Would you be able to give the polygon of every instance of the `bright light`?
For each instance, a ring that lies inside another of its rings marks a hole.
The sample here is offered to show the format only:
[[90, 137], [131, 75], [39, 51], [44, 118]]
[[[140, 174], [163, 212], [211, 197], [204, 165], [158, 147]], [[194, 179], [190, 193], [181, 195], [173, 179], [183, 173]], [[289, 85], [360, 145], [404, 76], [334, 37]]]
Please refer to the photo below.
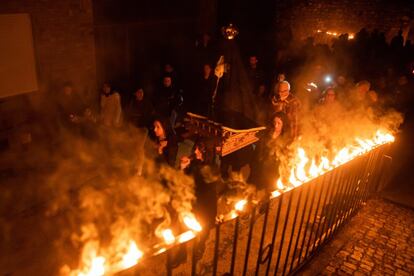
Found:
[[182, 234], [178, 237], [178, 242], [181, 243], [188, 241], [194, 238], [195, 236], [195, 235], [192, 231], [188, 231]]
[[134, 241], [130, 241], [128, 252], [123, 257], [122, 264], [124, 269], [129, 268], [137, 264], [139, 259], [141, 259], [143, 255], [142, 251], [139, 250], [135, 242]]
[[235, 205], [235, 209], [239, 211], [243, 211], [244, 208], [247, 203], [247, 200], [243, 199], [245, 200], [242, 200], [238, 201]]
[[332, 77], [329, 75], [328, 74], [325, 78], [325, 82], [327, 83], [331, 83], [332, 81]]
[[171, 229], [166, 229], [162, 231], [162, 235], [166, 244], [171, 244], [175, 242], [175, 238]]
[[183, 218], [184, 223], [188, 228], [197, 232], [198, 232], [202, 231], [202, 227], [192, 214], [185, 214]]

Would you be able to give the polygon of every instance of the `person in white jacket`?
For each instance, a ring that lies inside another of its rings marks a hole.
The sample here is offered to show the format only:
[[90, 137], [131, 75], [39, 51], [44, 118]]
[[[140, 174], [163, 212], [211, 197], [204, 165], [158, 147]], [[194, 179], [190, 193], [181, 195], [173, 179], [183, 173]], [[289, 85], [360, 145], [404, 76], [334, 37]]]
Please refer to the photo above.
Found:
[[122, 111], [120, 94], [116, 91], [112, 89], [111, 85], [108, 83], [104, 83], [103, 85], [101, 98], [100, 103], [100, 109], [101, 107], [100, 116], [101, 122], [104, 126], [109, 127], [119, 127], [122, 122]]

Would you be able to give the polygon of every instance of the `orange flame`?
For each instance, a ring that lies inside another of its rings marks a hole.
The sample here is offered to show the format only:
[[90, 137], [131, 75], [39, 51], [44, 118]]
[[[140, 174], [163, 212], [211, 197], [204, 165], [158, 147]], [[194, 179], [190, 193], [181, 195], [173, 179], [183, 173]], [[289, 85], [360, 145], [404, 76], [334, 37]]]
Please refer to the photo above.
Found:
[[171, 244], [175, 242], [175, 238], [171, 229], [166, 229], [162, 231], [162, 235], [166, 244]]
[[285, 187], [280, 178], [279, 178], [276, 183], [277, 189], [282, 190], [286, 189], [285, 188]]
[[178, 237], [178, 241], [179, 243], [183, 243], [192, 239], [196, 236], [195, 235], [193, 231], [188, 231], [182, 234]]
[[[304, 149], [300, 147], [297, 150], [295, 159], [297, 162], [291, 169], [289, 179], [290, 184], [297, 187], [308, 181], [321, 175], [328, 171], [345, 163], [371, 150], [380, 145], [392, 142], [394, 142], [395, 138], [392, 134], [380, 130], [379, 129], [371, 139], [355, 138], [355, 144], [350, 146], [345, 147], [339, 150], [331, 161], [325, 156], [320, 157], [320, 162], [317, 164], [316, 157], [309, 157]], [[282, 188], [280, 178], [277, 182], [278, 189]]]
[[202, 227], [196, 219], [193, 214], [189, 213], [188, 213], [183, 216], [183, 221], [186, 226], [190, 229], [195, 231], [198, 232], [202, 231]]
[[247, 200], [244, 199], [239, 201], [235, 204], [235, 209], [238, 211], [243, 211], [243, 208], [244, 210], [246, 203], [247, 205]]
[[123, 256], [122, 261], [122, 268], [125, 269], [129, 268], [137, 264], [140, 258], [141, 259], [143, 256], [143, 252], [139, 250], [135, 242], [131, 240], [129, 243], [129, 245], [128, 252]]

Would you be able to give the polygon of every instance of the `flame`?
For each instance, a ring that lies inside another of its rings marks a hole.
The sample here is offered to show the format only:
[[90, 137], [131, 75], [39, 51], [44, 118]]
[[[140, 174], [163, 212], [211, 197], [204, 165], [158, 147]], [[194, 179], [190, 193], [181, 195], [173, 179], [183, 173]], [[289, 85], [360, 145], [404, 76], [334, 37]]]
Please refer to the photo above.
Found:
[[285, 186], [282, 182], [280, 178], [279, 178], [276, 183], [277, 189], [282, 190], [286, 189], [285, 188]]
[[105, 258], [101, 256], [99, 257], [97, 257], [92, 260], [92, 264], [89, 273], [85, 275], [92, 276], [99, 276], [104, 275], [105, 271], [105, 266], [104, 268], [105, 262]]
[[[335, 37], [339, 35], [340, 34], [341, 34], [340, 32], [332, 31], [323, 31], [319, 29], [315, 31], [317, 32], [315, 33], [323, 33], [330, 36], [335, 36]], [[348, 35], [348, 39], [350, 40], [354, 39], [355, 35], [354, 33], [349, 33]]]
[[271, 192], [271, 198], [273, 198], [277, 197], [281, 195], [281, 192], [277, 191], [279, 190], [275, 190]]
[[246, 203], [247, 205], [247, 200], [244, 199], [239, 201], [235, 204], [235, 209], [238, 211], [243, 211], [243, 208], [244, 210]]
[[179, 236], [178, 239], [179, 243], [183, 243], [192, 239], [196, 236], [195, 235], [193, 231], [188, 231], [184, 233]]
[[184, 224], [190, 229], [195, 231], [198, 232], [202, 231], [202, 227], [199, 223], [195, 218], [193, 214], [187, 213], [189, 214], [185, 214], [183, 217]]
[[162, 231], [162, 235], [166, 244], [171, 244], [175, 242], [175, 238], [171, 229], [166, 229]]
[[[328, 171], [345, 163], [371, 150], [380, 145], [392, 142], [394, 142], [395, 138], [392, 134], [379, 129], [371, 139], [363, 138], [355, 138], [355, 143], [351, 145], [338, 150], [335, 156], [331, 160], [324, 155], [317, 159], [321, 160], [318, 164], [316, 156], [312, 157], [308, 156], [308, 155], [304, 148], [300, 147], [297, 150], [295, 159], [296, 163], [290, 170], [289, 182], [293, 187], [297, 187], [308, 181], [321, 175]], [[277, 184], [278, 189], [283, 190], [284, 186], [279, 178]], [[272, 198], [278, 195], [272, 193]]]
[[137, 264], [139, 259], [141, 259], [143, 256], [143, 252], [139, 250], [135, 242], [131, 240], [129, 243], [129, 248], [127, 253], [123, 256], [122, 261], [122, 268], [125, 269], [129, 268]]

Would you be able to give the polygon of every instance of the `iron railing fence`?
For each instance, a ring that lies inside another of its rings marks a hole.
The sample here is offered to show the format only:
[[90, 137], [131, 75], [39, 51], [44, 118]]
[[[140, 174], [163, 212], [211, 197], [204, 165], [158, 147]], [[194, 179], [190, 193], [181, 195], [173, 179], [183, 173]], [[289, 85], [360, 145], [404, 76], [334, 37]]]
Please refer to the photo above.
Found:
[[[329, 241], [342, 225], [346, 223], [376, 191], [386, 177], [389, 162], [386, 153], [388, 146], [383, 145], [304, 184], [267, 201], [254, 205], [249, 205], [241, 215], [232, 220], [217, 224], [214, 228], [183, 244], [178, 245], [163, 253], [153, 257], [133, 269], [133, 274], [142, 275], [292, 275], [303, 267], [327, 241]], [[177, 258], [184, 258], [184, 262], [175, 267]]]

